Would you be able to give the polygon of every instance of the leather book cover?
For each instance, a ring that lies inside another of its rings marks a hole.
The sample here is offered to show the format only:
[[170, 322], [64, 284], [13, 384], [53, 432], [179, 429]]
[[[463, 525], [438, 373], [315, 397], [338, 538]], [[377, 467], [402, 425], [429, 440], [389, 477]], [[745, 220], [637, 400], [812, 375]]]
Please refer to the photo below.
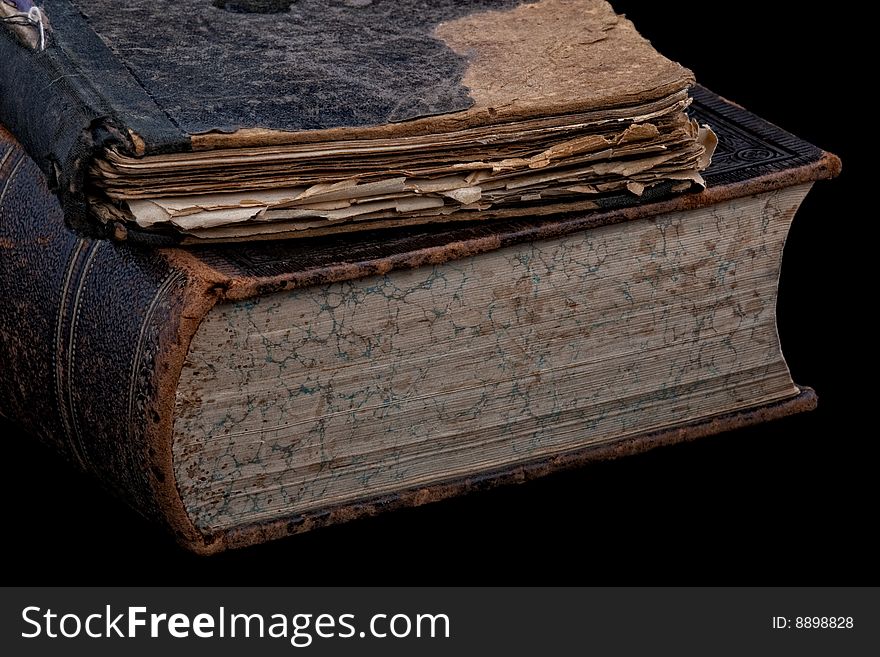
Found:
[[188, 346], [202, 318], [217, 303], [328, 281], [338, 281], [482, 253], [508, 245], [581, 231], [596, 226], [705, 205], [832, 176], [839, 172], [840, 160], [700, 88], [694, 112], [717, 126], [720, 142], [705, 191], [640, 206], [532, 220], [447, 228], [308, 241], [239, 244], [232, 247], [146, 249], [83, 236], [66, 228], [63, 210], [37, 165], [7, 131], [0, 131], [0, 372], [0, 413], [99, 479], [145, 515], [170, 527], [182, 544], [202, 553], [243, 545], [396, 506], [417, 504], [508, 481], [517, 481], [588, 460], [611, 457], [700, 436], [810, 408], [816, 401], [810, 389], [803, 389], [799, 397], [759, 409], [621, 441], [609, 447], [593, 448], [472, 478], [453, 480], [347, 506], [205, 537], [188, 520], [174, 483], [170, 440], [177, 381]]
[[108, 149], [129, 158], [353, 139], [400, 138], [588, 112], [613, 112], [628, 107], [646, 107], [674, 96], [680, 103], [694, 80], [690, 71], [662, 56], [603, 0], [446, 0], [430, 3], [430, 12], [422, 2], [375, 2], [232, 0], [131, 1], [121, 5], [110, 0], [0, 0], [0, 119], [34, 159], [62, 200], [69, 224], [89, 234], [113, 235], [113, 228], [88, 213], [94, 163]]

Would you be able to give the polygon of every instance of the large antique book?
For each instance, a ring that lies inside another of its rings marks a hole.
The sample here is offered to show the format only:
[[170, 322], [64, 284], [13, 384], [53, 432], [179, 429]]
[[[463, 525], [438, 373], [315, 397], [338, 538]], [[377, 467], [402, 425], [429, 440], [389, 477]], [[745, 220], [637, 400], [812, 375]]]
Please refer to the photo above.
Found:
[[151, 249], [84, 236], [66, 226], [62, 208], [37, 166], [6, 131], [0, 140], [0, 413], [104, 482], [142, 513], [170, 528], [182, 544], [203, 554], [257, 542], [400, 506], [421, 504], [504, 482], [514, 482], [594, 459], [611, 458], [812, 408], [816, 396], [793, 382], [781, 351], [774, 318], [782, 249], [790, 223], [813, 181], [837, 174], [839, 160], [698, 87], [692, 109], [695, 120], [713, 125], [720, 141], [703, 191], [636, 206], [535, 218], [402, 229], [312, 239]]
[[70, 225], [89, 234], [162, 243], [310, 236], [416, 224], [520, 217], [628, 205], [700, 188], [715, 143], [711, 130], [686, 116], [692, 72], [662, 56], [603, 0], [445, 0], [429, 3], [413, 0], [275, 2], [186, 0], [172, 2], [92, 0], [0, 0], [0, 118], [59, 191]]

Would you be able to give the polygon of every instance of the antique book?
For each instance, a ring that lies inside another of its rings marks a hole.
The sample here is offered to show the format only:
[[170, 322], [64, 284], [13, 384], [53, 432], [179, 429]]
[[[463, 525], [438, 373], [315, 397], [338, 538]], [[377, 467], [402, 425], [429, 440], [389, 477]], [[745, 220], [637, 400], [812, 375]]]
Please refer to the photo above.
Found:
[[604, 0], [445, 0], [441, 2], [317, 0], [298, 2], [180, 0], [163, 2], [97, 0], [0, 0], [0, 117], [60, 193], [70, 224], [91, 234], [166, 243], [309, 236], [429, 223], [500, 219], [631, 205], [700, 188], [715, 142], [711, 129], [686, 116], [692, 72], [660, 55]]
[[32, 158], [4, 131], [0, 149], [0, 413], [102, 480], [143, 514], [169, 527], [181, 543], [202, 554], [262, 541], [404, 505], [415, 505], [597, 459], [610, 458], [812, 408], [816, 396], [793, 383], [780, 349], [775, 323], [775, 304], [783, 244], [792, 218], [813, 181], [837, 174], [839, 160], [698, 87], [692, 112], [698, 121], [712, 124], [721, 139], [703, 191], [636, 206], [554, 216], [297, 240], [151, 249], [86, 237], [65, 227], [62, 209]]

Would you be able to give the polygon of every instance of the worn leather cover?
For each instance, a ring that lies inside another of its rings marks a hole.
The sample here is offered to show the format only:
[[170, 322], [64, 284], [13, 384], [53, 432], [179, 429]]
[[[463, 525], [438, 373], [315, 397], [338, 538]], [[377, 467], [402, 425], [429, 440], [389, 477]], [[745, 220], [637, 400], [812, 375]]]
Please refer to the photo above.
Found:
[[[88, 220], [85, 187], [90, 162], [108, 145], [132, 156], [280, 142], [287, 139], [330, 140], [350, 137], [442, 132], [467, 126], [514, 121], [530, 117], [625, 106], [662, 98], [687, 87], [693, 79], [689, 71], [659, 54], [602, 0], [366, 0], [311, 0], [307, 2], [255, 0], [128, 0], [41, 0], [45, 47], [35, 46], [37, 26], [0, 24], [0, 119], [36, 161], [62, 199], [69, 223], [82, 231], [103, 234], [97, 222]], [[32, 7], [32, 0], [0, 0], [6, 8]]]
[[501, 483], [522, 480], [590, 460], [614, 457], [697, 437], [812, 408], [816, 397], [807, 388], [796, 398], [765, 407], [587, 449], [501, 471], [446, 482], [341, 507], [208, 536], [201, 535], [188, 520], [176, 490], [171, 459], [171, 435], [176, 385], [189, 344], [202, 318], [218, 301], [241, 299], [284, 288], [345, 279], [473, 255], [515, 243], [565, 234], [604, 224], [693, 207], [836, 175], [839, 160], [701, 89], [698, 111], [716, 125], [722, 145], [708, 174], [708, 190], [644, 206], [538, 220], [523, 220], [455, 229], [411, 231], [353, 241], [344, 238], [288, 243], [259, 243], [199, 249], [145, 249], [82, 236], [65, 227], [63, 210], [37, 165], [7, 131], [0, 129], [0, 373], [0, 413], [98, 478], [145, 515], [169, 527], [183, 545], [203, 553], [236, 547], [395, 507], [418, 504]]

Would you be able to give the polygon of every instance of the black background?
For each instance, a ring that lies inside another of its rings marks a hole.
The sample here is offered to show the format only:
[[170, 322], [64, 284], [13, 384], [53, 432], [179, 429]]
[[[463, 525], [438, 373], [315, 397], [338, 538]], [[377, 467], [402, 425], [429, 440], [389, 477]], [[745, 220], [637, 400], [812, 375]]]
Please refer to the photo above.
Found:
[[874, 259], [875, 193], [861, 175], [866, 161], [858, 133], [873, 121], [858, 90], [875, 77], [854, 78], [860, 18], [850, 18], [846, 4], [829, 5], [822, 13], [798, 10], [800, 4], [752, 1], [699, 3], [613, 0], [662, 53], [692, 68], [701, 83], [844, 159], [844, 173], [837, 181], [818, 183], [796, 219], [785, 253], [778, 311], [782, 343], [795, 380], [818, 390], [821, 407], [814, 413], [548, 477], [543, 480], [357, 522], [211, 558], [194, 557], [51, 454], [8, 427], [0, 427], [5, 443], [2, 483], [5, 580], [47, 584], [354, 584], [358, 583], [511, 584], [865, 584], [877, 581], [876, 555], [868, 534], [876, 522], [878, 490], [875, 478], [876, 428], [871, 426], [876, 331], [870, 318], [878, 293], [868, 273]]

